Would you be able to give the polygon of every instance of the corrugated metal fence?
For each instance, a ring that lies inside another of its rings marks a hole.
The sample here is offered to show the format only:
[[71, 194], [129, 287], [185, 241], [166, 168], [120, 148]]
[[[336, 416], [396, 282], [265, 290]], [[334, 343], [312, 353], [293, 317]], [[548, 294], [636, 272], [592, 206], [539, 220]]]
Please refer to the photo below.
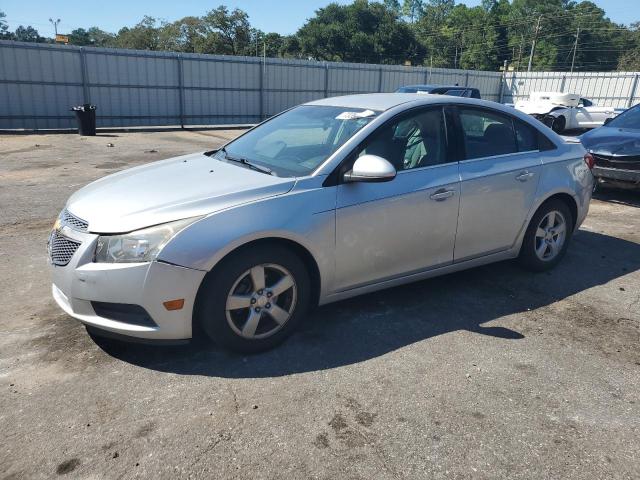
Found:
[[635, 101], [638, 75], [634, 73], [579, 74], [543, 73], [518, 74], [446, 69], [280, 59], [226, 56], [93, 48], [0, 41], [0, 129], [70, 128], [75, 125], [70, 107], [84, 103], [97, 104], [98, 126], [134, 126], [240, 124], [254, 123], [293, 105], [319, 98], [352, 93], [390, 92], [402, 85], [423, 83], [467, 85], [479, 88], [484, 99], [509, 102], [527, 95], [530, 90], [575, 90], [606, 105], [625, 106]]
[[532, 91], [558, 91], [570, 93], [577, 93], [593, 101], [599, 105], [627, 108], [636, 104], [640, 99], [640, 93], [638, 89], [639, 72], [582, 72], [578, 73], [560, 72], [508, 72], [505, 78], [503, 97], [504, 103], [514, 103], [518, 100], [526, 99]]

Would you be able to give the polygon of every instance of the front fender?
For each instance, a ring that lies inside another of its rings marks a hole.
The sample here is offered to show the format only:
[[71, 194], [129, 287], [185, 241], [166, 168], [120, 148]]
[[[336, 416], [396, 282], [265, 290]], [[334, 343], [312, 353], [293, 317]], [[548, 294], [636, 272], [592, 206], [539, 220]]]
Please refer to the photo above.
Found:
[[549, 116], [554, 117], [556, 118], [560, 116], [565, 116], [566, 118], [569, 110], [566, 108], [560, 107], [556, 107], [550, 111], [545, 115]]
[[242, 205], [214, 213], [191, 225], [174, 237], [164, 248], [159, 255], [158, 260], [200, 270], [209, 271], [228, 254], [242, 245], [261, 239], [285, 239], [295, 242], [307, 250], [314, 259], [320, 272], [322, 289], [329, 284], [333, 275], [335, 242], [335, 187], [322, 187], [320, 183], [322, 178], [312, 181], [319, 184], [314, 186], [297, 185], [287, 194]]

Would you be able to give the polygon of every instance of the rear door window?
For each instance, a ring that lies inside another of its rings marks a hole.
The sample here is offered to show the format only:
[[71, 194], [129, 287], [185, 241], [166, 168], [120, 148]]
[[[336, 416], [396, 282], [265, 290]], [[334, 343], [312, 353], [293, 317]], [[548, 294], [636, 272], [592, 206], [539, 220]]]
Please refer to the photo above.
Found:
[[459, 115], [466, 154], [466, 159], [471, 159], [503, 155], [518, 152], [518, 147], [511, 117], [492, 111], [481, 109], [459, 107]]
[[539, 150], [538, 139], [538, 131], [534, 128], [519, 120], [514, 119], [515, 130], [518, 149], [521, 152], [532, 151]]

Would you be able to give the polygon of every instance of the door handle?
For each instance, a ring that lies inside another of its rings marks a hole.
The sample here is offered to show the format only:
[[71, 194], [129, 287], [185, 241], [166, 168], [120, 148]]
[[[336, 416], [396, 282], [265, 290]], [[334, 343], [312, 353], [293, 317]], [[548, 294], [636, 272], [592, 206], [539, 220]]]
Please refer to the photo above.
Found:
[[430, 199], [437, 201], [441, 201], [445, 200], [450, 197], [451, 197], [455, 194], [455, 190], [451, 190], [441, 189], [430, 195]]
[[523, 171], [515, 177], [517, 181], [523, 182], [527, 181], [530, 178], [534, 176], [534, 174], [533, 172]]

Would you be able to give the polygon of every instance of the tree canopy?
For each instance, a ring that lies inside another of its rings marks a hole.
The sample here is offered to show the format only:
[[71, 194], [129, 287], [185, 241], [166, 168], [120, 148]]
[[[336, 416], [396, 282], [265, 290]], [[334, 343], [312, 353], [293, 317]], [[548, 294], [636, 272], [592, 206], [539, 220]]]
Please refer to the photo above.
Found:
[[[483, 0], [479, 6], [469, 7], [454, 0], [355, 0], [349, 5], [330, 3], [316, 12], [295, 34], [286, 36], [273, 32], [267, 33], [253, 27], [246, 12], [220, 5], [201, 16], [188, 16], [170, 23], [147, 15], [134, 27], [123, 27], [116, 33], [106, 32], [96, 27], [78, 28], [69, 33], [69, 43], [75, 45], [235, 55], [261, 55], [322, 60], [395, 64], [431, 65], [441, 67], [489, 70], [497, 70], [506, 62], [516, 70], [527, 69], [532, 43], [537, 42], [532, 67], [537, 70], [573, 70], [640, 70], [640, 22], [628, 26], [614, 23], [606, 16], [606, 12], [590, 0]], [[54, 42], [42, 36], [32, 26], [19, 26], [12, 32], [8, 27], [5, 14], [0, 11], [0, 38], [31, 42]]]

